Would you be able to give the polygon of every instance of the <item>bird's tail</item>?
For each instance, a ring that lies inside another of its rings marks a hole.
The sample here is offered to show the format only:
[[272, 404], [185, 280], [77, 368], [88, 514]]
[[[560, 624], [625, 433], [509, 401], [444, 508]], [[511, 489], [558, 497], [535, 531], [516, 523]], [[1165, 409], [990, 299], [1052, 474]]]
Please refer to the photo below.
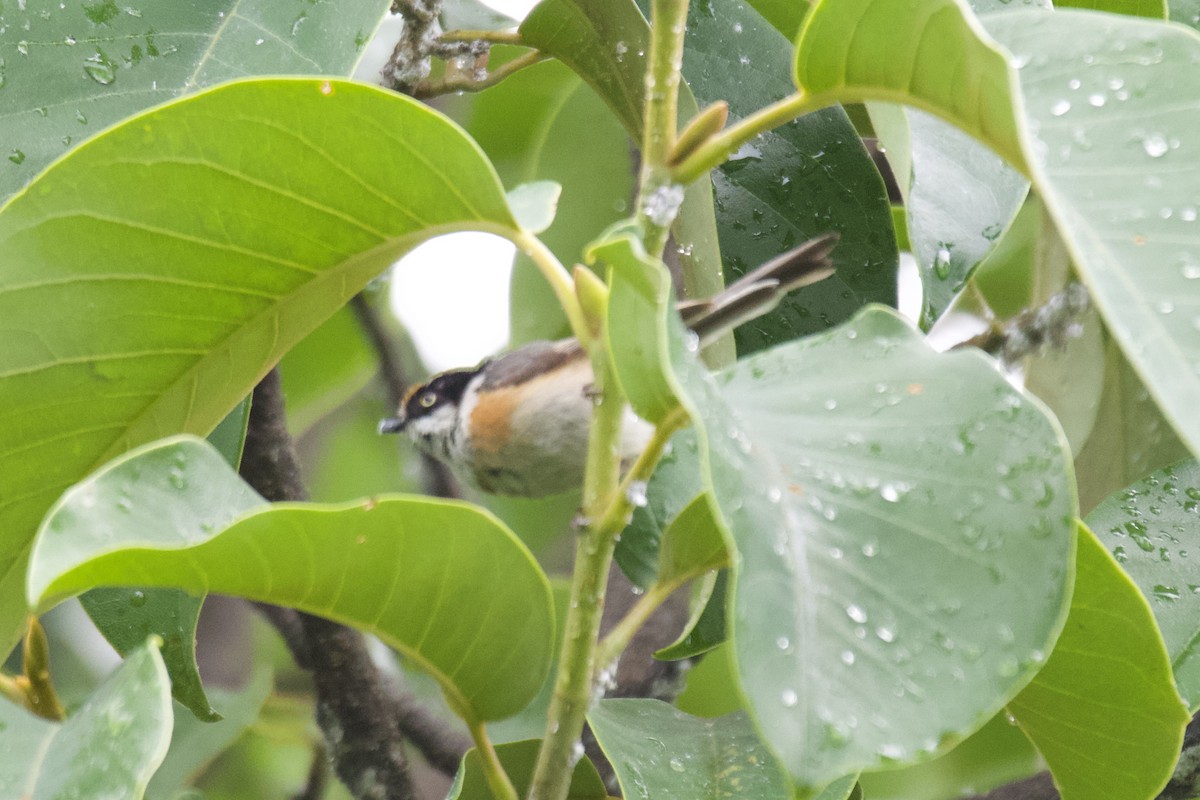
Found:
[[807, 241], [747, 273], [711, 299], [681, 302], [678, 308], [685, 324], [700, 336], [701, 344], [706, 344], [739, 325], [772, 311], [786, 295], [795, 289], [818, 282], [832, 275], [835, 270], [829, 256], [839, 239], [837, 233], [828, 233]]

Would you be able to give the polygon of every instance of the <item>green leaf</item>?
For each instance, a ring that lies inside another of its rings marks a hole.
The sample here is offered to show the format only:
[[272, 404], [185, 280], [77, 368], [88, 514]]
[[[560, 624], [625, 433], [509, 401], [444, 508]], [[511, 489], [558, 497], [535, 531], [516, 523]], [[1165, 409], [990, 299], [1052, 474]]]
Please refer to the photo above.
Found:
[[790, 784], [777, 760], [760, 741], [748, 717], [742, 711], [714, 719], [692, 717], [660, 701], [640, 699], [613, 699], [600, 701], [588, 714], [588, 722], [619, 780], [624, 797], [643, 799], [662, 797], [712, 798], [731, 797], [790, 800], [793, 796]]
[[[213, 722], [222, 718], [209, 702], [200, 678], [195, 653], [195, 635], [203, 598], [189, 595], [177, 589], [129, 588], [97, 588], [80, 595], [81, 605], [113, 648], [124, 657], [140, 646], [153, 634], [161, 641], [161, 656], [171, 679], [173, 697], [201, 720]], [[241, 455], [250, 408], [250, 397], [246, 397], [216, 428], [208, 439], [232, 468], [236, 469]], [[204, 509], [197, 522], [210, 525], [215, 520], [211, 510]], [[239, 510], [242, 497], [236, 497], [234, 511]]]
[[1060, 8], [1070, 7], [1093, 10], [1126, 15], [1147, 17], [1161, 20], [1167, 18], [1167, 0], [1056, 0], [1055, 5]]
[[1019, 74], [1033, 161], [1034, 181], [1108, 327], [1168, 418], [1193, 451], [1200, 450], [1200, 418], [1195, 413], [1195, 398], [1200, 391], [1200, 342], [1197, 338], [1195, 300], [1200, 290], [1200, 262], [1195, 255], [1200, 235], [1190, 223], [1196, 215], [1194, 183], [1189, 174], [1197, 162], [1188, 144], [1200, 123], [1200, 112], [1181, 100], [1200, 94], [1200, 75], [1176, 67], [1200, 58], [1200, 37], [1185, 28], [1145, 20], [1078, 11], [1058, 11], [1051, 15], [1002, 14], [989, 21], [989, 30], [1021, 59], [1034, 55]]
[[162, 638], [161, 655], [170, 676], [173, 696], [198, 718], [207, 722], [213, 722], [222, 718], [207, 697], [199, 675], [195, 653], [195, 634], [203, 599], [172, 588], [94, 588], [79, 597], [85, 611], [115, 650], [124, 657], [153, 634]]
[[[1154, 402], [1144, 384], [1112, 340], [1105, 343], [1103, 387], [1092, 432], [1076, 457], [1076, 472], [1081, 511], [1088, 514], [1110, 495], [1154, 471], [1187, 455], [1187, 449], [1180, 441]], [[1091, 525], [1099, 533], [1103, 533], [1103, 526]]]
[[681, 584], [705, 573], [730, 566], [730, 555], [708, 497], [700, 494], [671, 521], [664, 534], [661, 547], [659, 572], [657, 581], [662, 584]]
[[[540, 738], [496, 745], [496, 752], [518, 795], [525, 797], [531, 784], [538, 754], [542, 743]], [[466, 753], [446, 800], [491, 800], [494, 796], [487, 784], [477, 750], [473, 748]], [[575, 767], [567, 795], [567, 800], [605, 800], [608, 796], [604, 783], [594, 765], [586, 758], [581, 758]]]
[[[28, 589], [31, 607], [46, 608], [67, 596], [101, 585], [175, 586], [192, 592], [219, 592], [292, 607], [359, 627], [403, 652], [438, 680], [453, 710], [469, 721], [496, 720], [517, 712], [539, 691], [548, 665], [553, 634], [553, 613], [547, 580], [517, 537], [486, 512], [462, 503], [395, 496], [333, 506], [286, 504], [262, 507], [233, 521], [237, 508], [262, 503], [209, 445], [191, 437], [174, 437], [123, 456], [65, 494], [44, 522], [31, 561]], [[203, 518], [203, 509], [219, 509], [215, 524]]]
[[802, 22], [809, 9], [809, 2], [798, 2], [794, 0], [749, 0], [749, 5], [765, 18], [777, 30], [790, 40], [795, 39]]
[[0, 725], [4, 738], [4, 758], [0, 760], [0, 786], [17, 791], [22, 800], [55, 800], [66, 797], [119, 797], [140, 800], [151, 776], [164, 758], [171, 737], [172, 713], [168, 676], [153, 641], [132, 653], [65, 723], [55, 723], [33, 716], [12, 703], [0, 702]]
[[[660, 348], [665, 341], [665, 318], [658, 310], [668, 308], [672, 297], [671, 281], [662, 262], [646, 254], [637, 227], [627, 224], [618, 224], [615, 229], [606, 232], [587, 251], [588, 262], [601, 262], [614, 270], [615, 276], [610, 282], [607, 331], [610, 352], [622, 354], [612, 362], [623, 392], [640, 418], [657, 425], [679, 405], [675, 382], [660, 368], [667, 354]], [[694, 340], [694, 345], [698, 350], [698, 340]]]
[[[1014, 166], [1026, 164], [1019, 140], [1019, 123], [1010, 98], [1010, 86], [1016, 83], [1007, 57], [990, 39], [960, 0], [877, 0], [818, 0], [804, 21], [797, 46], [794, 78], [801, 89], [829, 102], [871, 99], [906, 103], [939, 116], [988, 144]], [[1034, 19], [1030, 14], [1021, 14], [1022, 24]], [[946, 69], [947, 63], [957, 65], [953, 72]]]
[[953, 797], [970, 797], [990, 790], [994, 787], [1030, 776], [1045, 766], [1028, 739], [1005, 713], [1000, 713], [948, 753], [934, 760], [897, 770], [875, 773], [864, 773], [860, 778], [865, 796], [873, 800], [942, 800]]
[[[873, 162], [842, 108], [833, 106], [754, 137], [713, 173], [718, 228], [727, 282], [816, 235], [836, 230], [841, 238], [831, 257], [838, 270], [833, 277], [788, 295], [775, 310], [740, 328], [736, 334], [738, 352], [744, 354], [838, 324], [870, 301], [895, 305], [898, 258], [886, 189]], [[730, 125], [793, 93], [788, 77], [793, 45], [745, 3], [693, 1], [685, 43], [683, 74], [702, 107], [721, 100], [728, 101]]]
[[522, 41], [560, 59], [591, 84], [630, 132], [639, 132], [642, 126], [642, 85], [646, 62], [646, 48], [649, 36], [648, 25], [635, 5], [627, 0], [616, 0], [602, 4], [592, 4], [579, 0], [542, 0], [526, 16], [519, 28]]
[[674, 643], [655, 652], [655, 659], [674, 660], [694, 657], [709, 652], [725, 642], [727, 638], [726, 616], [727, 610], [726, 601], [729, 572], [722, 571], [715, 574], [710, 584], [707, 580], [692, 586], [691, 613], [683, 631]]
[[1153, 800], [1172, 774], [1190, 717], [1174, 688], [1168, 655], [1145, 598], [1091, 532], [1080, 525], [1075, 587], [1069, 616], [1053, 653], [1030, 684], [1009, 705], [1009, 710], [1046, 759], [1063, 800], [1091, 800], [1098, 797], [1119, 797], [1131, 800]]
[[306, 0], [218, 0], [202, 3], [181, 3], [157, 0], [120, 6], [113, 0], [97, 0], [56, 6], [39, 2], [7, 3], [0, 11], [0, 81], [4, 91], [6, 112], [0, 120], [0, 136], [7, 160], [0, 184], [0, 203], [59, 155], [113, 123], [149, 107], [225, 80], [260, 74], [349, 74], [388, 7], [387, 1], [310, 3]]
[[301, 436], [328, 414], [345, 403], [371, 381], [377, 370], [377, 356], [372, 349], [352, 309], [344, 306], [292, 347], [280, 362], [280, 374], [286, 401], [288, 427], [294, 436]]
[[177, 715], [170, 745], [162, 764], [155, 772], [146, 790], [149, 800], [169, 800], [182, 790], [193, 776], [225, 750], [255, 722], [272, 688], [272, 675], [268, 669], [259, 669], [242, 690], [234, 692], [217, 689], [211, 691], [214, 707], [220, 712], [221, 720], [215, 723], [201, 722], [189, 715]]
[[[1191, 224], [1198, 214], [1190, 172], [1197, 163], [1188, 144], [1200, 124], [1200, 112], [1186, 101], [1200, 93], [1200, 74], [1176, 67], [1200, 59], [1200, 39], [1193, 30], [1142, 19], [1075, 10], [1015, 12], [988, 17], [988, 31], [1013, 54], [1009, 61], [982, 32], [977, 21], [956, 0], [925, 0], [916, 14], [908, 0], [826, 0], [807, 17], [798, 51], [797, 80], [820, 100], [887, 99], [915, 105], [953, 122], [1029, 173], [1112, 334], [1176, 430], [1193, 451], [1200, 451], [1200, 417], [1194, 413], [1194, 399], [1200, 392], [1200, 352], [1194, 299], [1200, 286], [1199, 234]], [[950, 81], [945, 63], [961, 64]], [[895, 63], [911, 64], [907, 70], [892, 70]]]
[[1200, 653], [1197, 620], [1200, 616], [1200, 582], [1192, 562], [1200, 552], [1197, 542], [1200, 535], [1200, 464], [1189, 459], [1164, 468], [1114, 494], [1088, 515], [1086, 522], [1140, 589], [1147, 600], [1165, 642], [1178, 691], [1193, 712], [1200, 707]]
[[1033, 676], [1033, 655], [1048, 650], [1063, 623], [1074, 540], [1074, 506], [1065, 441], [1037, 402], [1016, 389], [979, 353], [935, 354], [919, 335], [892, 312], [872, 307], [839, 329], [754, 356], [723, 375], [725, 399], [737, 413], [724, 428], [711, 431], [713, 486], [741, 557], [733, 589], [733, 640], [741, 681], [755, 719], [797, 780], [817, 785], [860, 769], [928, 758], [985, 722]]
[[407, 98], [364, 85], [326, 80], [281, 79], [232, 83], [142, 115], [73, 151], [0, 210], [0, 317], [10, 332], [0, 349], [0, 400], [7, 423], [0, 427], [0, 470], [6, 490], [0, 508], [0, 643], [10, 642], [24, 610], [19, 594], [29, 542], [46, 508], [63, 489], [120, 452], [169, 433], [208, 433], [279, 358], [401, 254], [432, 234], [474, 228], [512, 236], [517, 229], [496, 176], [476, 146], [445, 118]]
[[1019, 211], [1028, 192], [1028, 181], [975, 139], [935, 117], [914, 109], [907, 109], [912, 145], [911, 160], [912, 176], [906, 204], [909, 240], [920, 270], [923, 293], [921, 324], [927, 328], [940, 318], [965, 285], [977, 266], [990, 254]]

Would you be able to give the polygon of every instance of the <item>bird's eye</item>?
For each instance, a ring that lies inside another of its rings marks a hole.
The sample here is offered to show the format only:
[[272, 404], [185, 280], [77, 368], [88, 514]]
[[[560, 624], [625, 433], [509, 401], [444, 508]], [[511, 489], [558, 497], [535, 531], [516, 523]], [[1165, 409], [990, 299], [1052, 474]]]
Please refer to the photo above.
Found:
[[437, 395], [432, 392], [426, 392], [419, 397], [418, 402], [420, 406], [427, 409], [433, 407], [437, 401]]

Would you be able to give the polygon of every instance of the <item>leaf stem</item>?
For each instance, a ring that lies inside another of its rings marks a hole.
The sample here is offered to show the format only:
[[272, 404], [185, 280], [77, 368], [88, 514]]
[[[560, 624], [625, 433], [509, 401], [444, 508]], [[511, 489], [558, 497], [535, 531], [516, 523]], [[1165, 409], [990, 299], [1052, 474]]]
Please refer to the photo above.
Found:
[[522, 45], [522, 40], [518, 30], [484, 30], [454, 29], [443, 33], [438, 37], [443, 42], [468, 42], [481, 41], [493, 44], [499, 44]]
[[[624, 524], [615, 529], [589, 523], [582, 532], [577, 544], [568, 615], [565, 626], [556, 682], [549, 710], [545, 737], [535, 770], [530, 800], [563, 800], [567, 794], [574, 765], [582, 753], [580, 741], [586, 714], [593, 698], [596, 669], [595, 656], [608, 576], [618, 533]], [[603, 510], [611, 504], [618, 490], [620, 455], [617, 446], [622, 421], [627, 405], [620, 392], [605, 351], [602, 337], [596, 337], [589, 353], [592, 359], [598, 399], [593, 413], [584, 488], [584, 516], [591, 520], [609, 516]]]
[[636, 505], [632, 498], [638, 493], [634, 491], [636, 484], [645, 483], [650, 477], [662, 456], [671, 437], [690, 422], [690, 418], [681, 404], [667, 414], [657, 426], [650, 441], [624, 478], [612, 504], [599, 524], [603, 528], [613, 528], [618, 531], [624, 528]]
[[535, 50], [523, 54], [505, 63], [482, 78], [478, 79], [461, 75], [435, 82], [423, 82], [413, 89], [413, 96], [422, 99], [455, 92], [475, 92], [494, 86], [518, 71], [548, 58], [545, 54]]
[[479, 756], [486, 781], [493, 795], [496, 800], [520, 800], [517, 792], [501, 763], [494, 747], [487, 734], [485, 725], [481, 722], [472, 721], [468, 723], [469, 730]]
[[610, 669], [627, 646], [632, 638], [645, 622], [678, 587], [683, 582], [670, 582], [666, 584], [656, 583], [649, 587], [645, 592], [601, 641], [598, 647], [596, 662], [601, 670]]
[[678, 98], [688, 4], [687, 0], [652, 0], [652, 27], [643, 122], [642, 160], [637, 209], [638, 219], [645, 231], [644, 244], [648, 253], [656, 257], [661, 256], [668, 237], [669, 228], [683, 199], [683, 194], [669, 166], [677, 135]]
[[553, 253], [535, 235], [522, 230], [513, 235], [510, 232], [511, 239], [533, 262], [550, 285], [564, 311], [573, 333], [585, 347], [589, 348], [594, 338], [575, 292], [574, 282], [570, 274]]
[[748, 116], [714, 136], [693, 150], [673, 171], [673, 180], [685, 185], [691, 183], [722, 163], [743, 144], [755, 136], [784, 124], [799, 116], [818, 109], [829, 103], [815, 99], [801, 90]]

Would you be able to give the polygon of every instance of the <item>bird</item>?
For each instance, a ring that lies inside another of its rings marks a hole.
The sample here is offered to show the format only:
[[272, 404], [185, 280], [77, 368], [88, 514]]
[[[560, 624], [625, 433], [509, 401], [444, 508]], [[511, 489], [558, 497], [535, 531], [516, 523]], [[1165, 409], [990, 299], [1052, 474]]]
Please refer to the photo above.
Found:
[[[557, 341], [534, 341], [470, 367], [443, 371], [406, 391], [395, 416], [380, 421], [379, 433], [405, 433], [418, 450], [447, 464], [458, 479], [487, 493], [534, 498], [561, 493], [580, 486], [584, 475], [589, 430], [594, 404], [591, 362], [578, 340], [571, 338]], [[701, 347], [741, 324], [769, 312], [792, 290], [824, 280], [835, 272], [829, 256], [839, 237], [830, 232], [810, 240], [752, 270], [709, 299], [680, 302], [677, 307], [684, 323], [697, 335]], [[631, 463], [648, 442], [653, 428], [629, 411], [624, 418], [618, 448], [624, 463]]]

